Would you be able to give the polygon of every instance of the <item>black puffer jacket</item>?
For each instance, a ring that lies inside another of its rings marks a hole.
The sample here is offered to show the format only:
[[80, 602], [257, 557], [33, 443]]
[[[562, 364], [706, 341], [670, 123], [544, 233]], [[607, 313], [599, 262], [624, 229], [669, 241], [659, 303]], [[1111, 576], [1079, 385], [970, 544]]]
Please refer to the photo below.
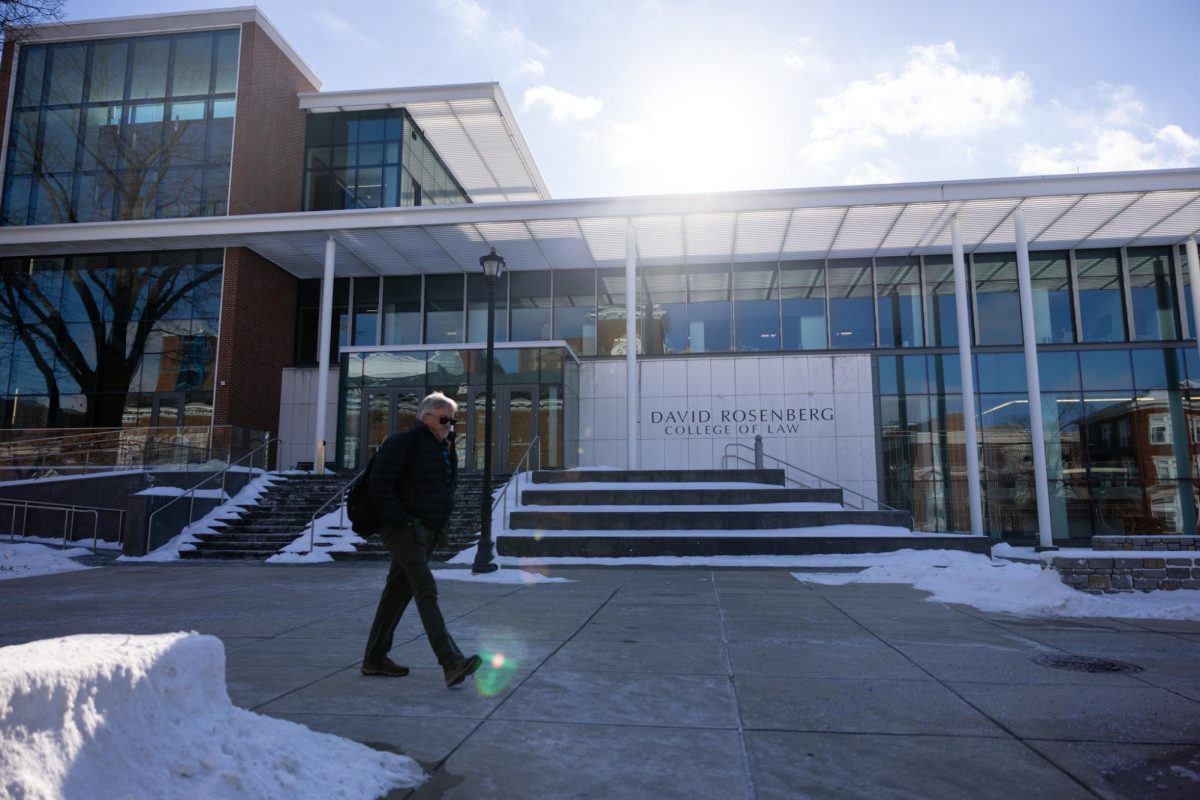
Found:
[[[445, 527], [453, 510], [457, 468], [457, 452], [449, 443], [439, 443], [428, 427], [419, 421], [408, 431], [392, 435], [381, 446], [375, 456], [370, 476], [369, 491], [372, 502], [385, 525], [405, 526], [414, 517], [430, 528], [441, 529]], [[445, 453], [449, 461], [449, 476], [446, 467]]]

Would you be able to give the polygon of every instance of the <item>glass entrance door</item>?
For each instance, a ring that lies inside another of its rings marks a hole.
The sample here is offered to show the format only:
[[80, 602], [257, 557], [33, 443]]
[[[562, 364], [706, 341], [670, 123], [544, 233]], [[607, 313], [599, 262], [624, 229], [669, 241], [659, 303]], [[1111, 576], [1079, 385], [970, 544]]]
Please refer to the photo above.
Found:
[[[493, 443], [492, 460], [493, 474], [507, 474], [512, 472], [532, 441], [538, 430], [538, 406], [536, 385], [505, 385], [494, 387], [495, 397], [493, 405]], [[470, 393], [467, 418], [469, 429], [467, 433], [468, 446], [464, 467], [476, 471], [482, 471], [484, 463], [485, 392], [482, 388], [473, 388]]]
[[421, 399], [419, 395], [408, 390], [385, 389], [367, 391], [363, 416], [363, 427], [360, 441], [363, 445], [359, 468], [364, 467], [370, 456], [383, 441], [394, 433], [409, 430], [416, 420], [416, 409]]

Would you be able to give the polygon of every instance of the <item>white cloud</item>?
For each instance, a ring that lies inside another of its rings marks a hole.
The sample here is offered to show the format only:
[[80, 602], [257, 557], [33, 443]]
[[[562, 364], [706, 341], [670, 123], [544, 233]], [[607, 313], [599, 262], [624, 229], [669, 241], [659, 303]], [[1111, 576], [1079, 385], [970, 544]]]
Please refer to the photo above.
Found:
[[796, 37], [794, 46], [784, 51], [781, 56], [783, 63], [791, 71], [813, 71], [828, 72], [832, 71], [832, 63], [817, 51], [815, 40], [807, 36]]
[[909, 51], [909, 59], [899, 73], [883, 72], [871, 79], [855, 81], [839, 93], [818, 101], [819, 115], [812, 121], [812, 137], [801, 153], [805, 158], [827, 157], [855, 150], [886, 147], [893, 138], [951, 139], [978, 134], [997, 127], [1019, 123], [1033, 94], [1030, 80], [1022, 73], [1007, 75], [967, 71], [958, 66], [959, 56], [953, 41], [938, 45], [912, 47]]
[[571, 94], [547, 85], [539, 85], [528, 89], [524, 92], [523, 99], [524, 109], [529, 110], [543, 104], [548, 108], [552, 118], [555, 122], [580, 121], [591, 119], [598, 115], [603, 105], [602, 101], [591, 96], [583, 97]]
[[1190, 166], [1200, 154], [1200, 141], [1174, 124], [1141, 135], [1124, 128], [1094, 128], [1084, 137], [1060, 145], [1027, 144], [1019, 148], [1011, 160], [1021, 174], [1057, 174], [1077, 172], [1102, 172], [1174, 168]]
[[896, 164], [889, 160], [885, 159], [880, 163], [863, 162], [852, 167], [845, 177], [844, 183], [852, 185], [875, 184], [895, 183], [903, 180], [903, 176], [899, 171]]
[[545, 67], [543, 63], [537, 59], [533, 58], [526, 58], [515, 71], [517, 75], [524, 76], [539, 77], [545, 75]]
[[1200, 139], [1173, 123], [1158, 126], [1147, 120], [1149, 112], [1133, 87], [1097, 84], [1089, 101], [1072, 107], [1059, 103], [1051, 103], [1045, 120], [1035, 127], [1042, 140], [1025, 143], [1010, 154], [1010, 162], [1022, 174], [1049, 174], [1160, 169], [1194, 166], [1200, 158]]
[[490, 12], [475, 0], [438, 0], [437, 5], [448, 14], [463, 34], [473, 38], [480, 38], [489, 27]]

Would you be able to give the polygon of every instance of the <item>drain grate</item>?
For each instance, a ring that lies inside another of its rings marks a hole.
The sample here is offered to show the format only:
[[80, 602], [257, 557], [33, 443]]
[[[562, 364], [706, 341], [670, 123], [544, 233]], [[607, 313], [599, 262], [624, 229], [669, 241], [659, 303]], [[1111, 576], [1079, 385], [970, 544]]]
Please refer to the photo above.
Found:
[[1084, 656], [1050, 654], [1036, 656], [1032, 658], [1034, 662], [1042, 666], [1079, 672], [1094, 673], [1136, 673], [1144, 670], [1138, 665], [1113, 660]]

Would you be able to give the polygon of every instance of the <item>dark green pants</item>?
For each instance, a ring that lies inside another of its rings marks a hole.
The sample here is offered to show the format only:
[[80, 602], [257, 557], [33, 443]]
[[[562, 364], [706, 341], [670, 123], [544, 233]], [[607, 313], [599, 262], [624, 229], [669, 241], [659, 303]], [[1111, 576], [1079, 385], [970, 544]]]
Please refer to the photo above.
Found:
[[429, 566], [429, 560], [441, 536], [442, 532], [415, 522], [413, 527], [396, 530], [387, 526], [380, 533], [381, 540], [391, 555], [390, 567], [369, 636], [365, 654], [365, 659], [379, 659], [387, 656], [393, 645], [394, 633], [409, 603], [414, 599], [427, 637], [440, 665], [444, 666], [462, 658], [462, 654], [447, 630], [437, 600], [437, 585]]

